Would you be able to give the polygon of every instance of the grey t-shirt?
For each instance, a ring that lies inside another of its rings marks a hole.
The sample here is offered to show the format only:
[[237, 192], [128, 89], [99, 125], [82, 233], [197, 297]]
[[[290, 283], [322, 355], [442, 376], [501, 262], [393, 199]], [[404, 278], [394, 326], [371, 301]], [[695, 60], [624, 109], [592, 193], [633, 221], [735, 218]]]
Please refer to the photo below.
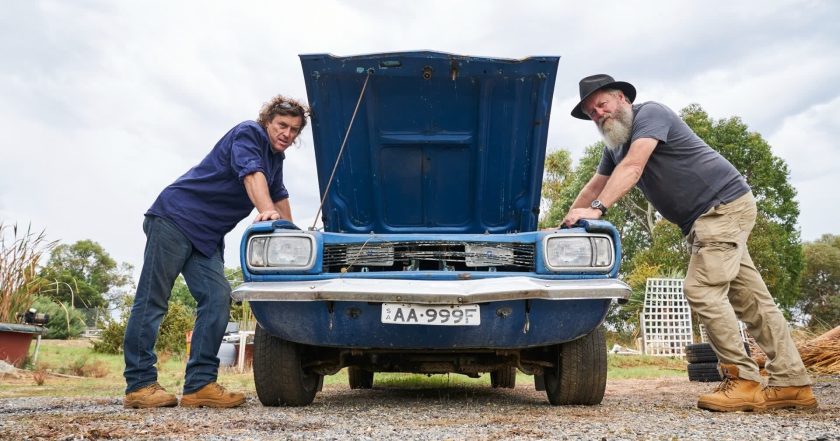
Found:
[[651, 138], [659, 141], [648, 162], [637, 185], [654, 207], [666, 219], [678, 225], [685, 236], [689, 233], [695, 220], [708, 209], [722, 203], [727, 203], [745, 194], [750, 190], [744, 178], [733, 165], [696, 135], [674, 111], [656, 101], [632, 105], [634, 117], [631, 140], [616, 151], [605, 148], [597, 172], [603, 175], [611, 175], [615, 167], [626, 156], [633, 141], [640, 138]]

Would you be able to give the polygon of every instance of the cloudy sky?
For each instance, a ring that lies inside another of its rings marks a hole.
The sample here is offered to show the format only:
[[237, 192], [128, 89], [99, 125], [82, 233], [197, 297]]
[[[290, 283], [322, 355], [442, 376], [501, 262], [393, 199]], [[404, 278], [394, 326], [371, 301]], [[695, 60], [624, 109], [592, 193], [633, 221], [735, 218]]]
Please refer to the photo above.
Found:
[[[459, 54], [513, 58], [540, 55], [561, 55], [547, 148], [567, 148], [579, 159], [584, 147], [598, 140], [595, 127], [567, 115], [577, 100], [577, 80], [592, 73], [609, 73], [638, 87], [638, 101], [658, 100], [677, 110], [697, 102], [715, 119], [737, 116], [771, 143], [774, 153], [786, 161], [799, 198], [801, 238], [811, 241], [826, 233], [840, 234], [840, 206], [836, 192], [840, 184], [840, 39], [840, 3], [832, 1], [638, 1], [563, 2], [547, 1], [222, 1], [0, 1], [0, 221], [31, 225], [66, 244], [87, 238], [98, 242], [118, 261], [134, 264], [139, 272], [145, 239], [141, 229], [143, 215], [161, 189], [198, 162], [230, 127], [241, 121], [254, 118], [261, 103], [277, 93], [306, 98], [298, 53], [329, 53], [340, 55], [426, 49]], [[306, 129], [301, 146], [288, 151], [285, 173], [297, 224], [310, 226], [319, 205], [311, 133]], [[248, 219], [227, 236], [227, 266], [238, 265], [238, 243]]]

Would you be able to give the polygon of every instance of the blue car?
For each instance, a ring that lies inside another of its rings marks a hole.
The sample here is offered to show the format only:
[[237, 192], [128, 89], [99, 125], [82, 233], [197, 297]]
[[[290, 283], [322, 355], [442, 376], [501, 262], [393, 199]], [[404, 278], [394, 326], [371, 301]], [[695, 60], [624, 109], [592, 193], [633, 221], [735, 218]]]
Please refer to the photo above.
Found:
[[405, 52], [343, 57], [321, 54], [300, 56], [309, 100], [322, 205], [323, 230], [303, 231], [287, 221], [255, 223], [245, 232], [240, 250], [245, 283], [233, 291], [234, 301], [249, 301], [258, 325], [255, 336], [254, 377], [257, 394], [264, 406], [301, 406], [312, 402], [324, 378], [348, 367], [350, 388], [372, 388], [375, 372], [456, 373], [474, 377], [489, 373], [493, 387], [514, 388], [517, 370], [535, 377], [535, 387], [546, 392], [550, 404], [599, 404], [606, 386], [606, 344], [602, 324], [612, 300], [626, 301], [631, 289], [617, 278], [621, 251], [619, 234], [611, 224], [597, 220], [566, 229], [537, 231], [546, 142], [558, 57], [532, 57], [520, 60], [485, 58], [433, 52]]

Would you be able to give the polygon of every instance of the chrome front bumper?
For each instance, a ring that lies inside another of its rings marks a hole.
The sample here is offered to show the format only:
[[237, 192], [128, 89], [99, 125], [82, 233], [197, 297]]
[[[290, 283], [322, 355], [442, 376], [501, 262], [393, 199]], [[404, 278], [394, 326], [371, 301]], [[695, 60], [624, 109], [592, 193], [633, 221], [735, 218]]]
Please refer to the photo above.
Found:
[[626, 300], [631, 292], [629, 285], [616, 279], [548, 280], [526, 277], [501, 277], [472, 280], [406, 280], [384, 279], [336, 279], [312, 281], [272, 282], [253, 282], [241, 284], [232, 293], [232, 298], [236, 301], [349, 301], [395, 303], [444, 304], [464, 304], [527, 299], [570, 300], [587, 299], [611, 299]]

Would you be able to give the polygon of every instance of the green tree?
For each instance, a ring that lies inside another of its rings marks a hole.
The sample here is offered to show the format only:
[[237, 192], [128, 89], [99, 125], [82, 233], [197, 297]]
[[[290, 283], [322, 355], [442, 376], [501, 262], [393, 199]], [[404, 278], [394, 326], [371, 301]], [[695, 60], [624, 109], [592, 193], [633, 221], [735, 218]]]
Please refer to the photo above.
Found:
[[657, 221], [654, 227], [650, 246], [635, 253], [633, 259], [634, 267], [641, 265], [658, 268], [658, 275], [671, 274], [685, 272], [689, 261], [689, 245], [684, 239], [681, 231], [676, 225], [662, 219]]
[[804, 258], [806, 263], [801, 282], [801, 294], [800, 305], [803, 312], [809, 315], [809, 326], [835, 326], [840, 324], [840, 236], [827, 234], [815, 242], [807, 243], [803, 245]]
[[179, 275], [173, 287], [170, 298], [170, 302], [179, 303], [193, 310], [197, 307], [197, 302], [193, 297], [182, 275]]
[[571, 158], [570, 152], [563, 149], [559, 149], [546, 155], [544, 167], [544, 174], [542, 192], [542, 202], [548, 206], [548, 211], [543, 217], [541, 224], [542, 228], [553, 226], [559, 223], [564, 213], [559, 212], [563, 209], [564, 204], [556, 202], [564, 200], [564, 189], [566, 185], [566, 179], [572, 173]]
[[107, 293], [114, 288], [122, 287], [131, 283], [132, 266], [126, 263], [119, 264], [97, 243], [90, 240], [82, 240], [70, 245], [63, 244], [55, 247], [51, 254], [48, 262], [39, 274], [48, 287], [41, 293], [61, 302], [72, 303], [75, 308], [83, 307], [87, 308], [106, 307], [108, 303]]

